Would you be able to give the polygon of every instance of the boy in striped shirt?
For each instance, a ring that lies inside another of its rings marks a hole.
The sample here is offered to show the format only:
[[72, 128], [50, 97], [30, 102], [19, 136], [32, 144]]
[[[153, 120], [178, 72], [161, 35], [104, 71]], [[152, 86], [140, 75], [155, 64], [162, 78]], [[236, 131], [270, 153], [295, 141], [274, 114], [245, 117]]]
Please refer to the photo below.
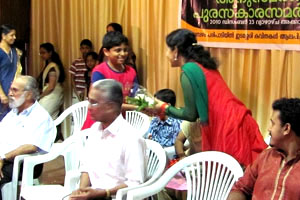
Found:
[[80, 46], [81, 57], [74, 60], [71, 65], [69, 71], [71, 75], [72, 86], [73, 94], [73, 99], [75, 93], [75, 98], [78, 98], [79, 102], [80, 101], [84, 100], [84, 96], [85, 88], [87, 87], [86, 84], [84, 75], [87, 70], [85, 60], [86, 54], [91, 51], [92, 51], [93, 47], [91, 40], [85, 39], [81, 41]]

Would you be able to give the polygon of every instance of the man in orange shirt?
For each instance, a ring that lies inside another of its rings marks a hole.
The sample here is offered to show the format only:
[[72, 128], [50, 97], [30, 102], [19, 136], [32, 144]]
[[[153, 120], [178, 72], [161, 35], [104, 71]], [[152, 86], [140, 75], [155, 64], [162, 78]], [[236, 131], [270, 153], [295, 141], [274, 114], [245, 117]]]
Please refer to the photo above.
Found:
[[262, 200], [285, 199], [289, 200], [296, 199], [300, 199], [300, 189], [299, 191], [300, 183], [300, 160], [300, 125], [299, 121], [300, 117], [300, 99], [296, 98], [282, 98], [274, 102], [272, 106], [273, 108], [273, 113], [271, 119], [271, 125], [269, 129], [271, 138], [270, 145], [272, 148], [266, 150], [261, 153], [252, 165], [248, 166], [243, 177], [236, 182], [227, 200], [241, 200], [245, 199]]

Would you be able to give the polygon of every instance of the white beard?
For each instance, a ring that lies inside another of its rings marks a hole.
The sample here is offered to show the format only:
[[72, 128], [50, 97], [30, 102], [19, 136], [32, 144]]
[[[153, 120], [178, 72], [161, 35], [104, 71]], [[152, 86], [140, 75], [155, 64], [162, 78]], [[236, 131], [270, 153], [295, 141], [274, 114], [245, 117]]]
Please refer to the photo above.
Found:
[[27, 92], [25, 92], [17, 99], [16, 99], [13, 97], [9, 97], [9, 107], [12, 109], [20, 107], [25, 101], [25, 93]]

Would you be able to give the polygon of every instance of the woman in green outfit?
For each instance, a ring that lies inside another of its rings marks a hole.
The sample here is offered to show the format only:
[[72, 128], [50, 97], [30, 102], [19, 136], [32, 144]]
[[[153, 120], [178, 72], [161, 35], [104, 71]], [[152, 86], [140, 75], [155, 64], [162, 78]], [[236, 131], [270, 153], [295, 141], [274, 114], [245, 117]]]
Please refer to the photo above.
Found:
[[216, 62], [202, 46], [198, 44], [194, 33], [185, 29], [177, 29], [169, 34], [166, 39], [168, 47], [167, 56], [172, 66], [182, 66], [181, 83], [184, 96], [185, 107], [181, 108], [177, 108], [160, 101], [155, 105], [156, 112], [160, 112], [161, 115], [165, 114], [172, 117], [190, 121], [194, 121], [200, 117], [202, 137], [202, 150], [206, 151], [210, 150], [226, 152], [236, 158], [240, 163], [246, 166], [250, 164], [262, 150], [267, 147], [260, 132], [256, 121], [252, 118], [251, 113], [240, 100], [235, 97], [230, 90], [217, 69], [218, 67]]

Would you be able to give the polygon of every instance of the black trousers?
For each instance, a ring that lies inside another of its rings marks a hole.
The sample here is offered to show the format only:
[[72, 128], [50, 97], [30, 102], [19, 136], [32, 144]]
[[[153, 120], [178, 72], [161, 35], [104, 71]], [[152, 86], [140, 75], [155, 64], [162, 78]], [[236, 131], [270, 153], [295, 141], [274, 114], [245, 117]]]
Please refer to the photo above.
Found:
[[[13, 164], [15, 164], [11, 161], [7, 161], [5, 160], [2, 168], [2, 172], [4, 177], [0, 180], [0, 200], [2, 200], [2, 196], [1, 189], [3, 185], [4, 184], [10, 182], [11, 182], [13, 173]], [[36, 178], [40, 176], [42, 172], [43, 168], [43, 164], [38, 164], [40, 165], [36, 165], [34, 169], [34, 178]], [[22, 176], [23, 162], [20, 166], [19, 180], [23, 179], [22, 178]]]

